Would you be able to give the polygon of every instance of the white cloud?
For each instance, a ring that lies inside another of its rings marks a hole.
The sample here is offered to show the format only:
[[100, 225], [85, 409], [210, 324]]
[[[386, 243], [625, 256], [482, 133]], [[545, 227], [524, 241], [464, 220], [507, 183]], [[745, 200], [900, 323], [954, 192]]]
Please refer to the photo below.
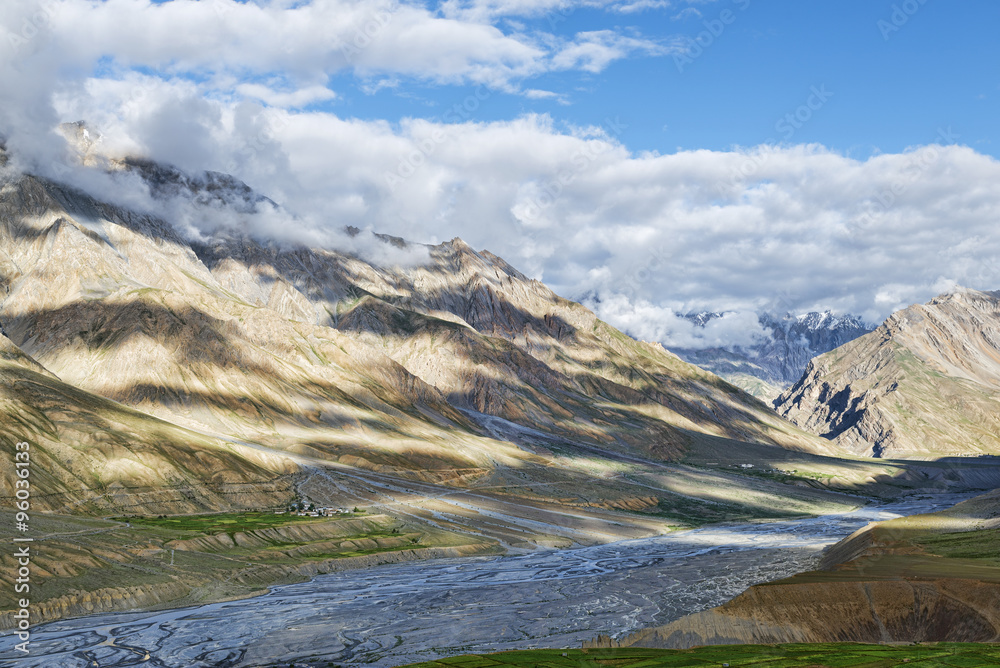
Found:
[[613, 10], [623, 14], [628, 14], [650, 10], [661, 9], [670, 7], [672, 3], [667, 0], [628, 0], [612, 5]]
[[701, 18], [702, 16], [701, 12], [697, 9], [693, 7], [687, 7], [671, 17], [673, 21], [685, 20], [689, 18]]
[[552, 58], [552, 64], [557, 69], [578, 69], [595, 73], [602, 71], [613, 61], [623, 59], [637, 52], [649, 55], [664, 55], [671, 50], [650, 40], [625, 36], [610, 30], [601, 30], [578, 33], [573, 41], [563, 46]]
[[524, 96], [530, 99], [555, 99], [560, 101], [564, 100], [563, 96], [551, 91], [536, 89], [529, 89], [522, 92]]
[[[352, 70], [363, 76], [402, 75], [433, 82], [483, 83], [514, 91], [521, 80], [555, 68], [572, 67], [576, 61], [590, 71], [628, 53], [656, 54], [636, 37], [585, 39], [575, 48], [591, 50], [572, 59], [563, 54], [556, 66], [547, 43], [558, 44], [553, 35], [506, 34], [491, 22], [502, 16], [529, 16], [563, 8], [565, 3], [530, 0], [457, 6], [446, 1], [437, 12], [426, 6], [386, 0], [315, 0], [299, 3], [268, 1], [246, 3], [233, 0], [176, 0], [157, 4], [147, 0], [110, 0], [98, 3], [81, 0], [40, 0], [15, 3], [26, 8], [19, 12], [6, 7], [0, 17], [0, 25], [15, 36], [42, 5], [53, 9], [18, 49], [23, 55], [47, 44], [51, 55], [83, 69], [107, 55], [127, 66], [143, 66], [174, 74], [197, 73], [223, 82], [227, 76], [264, 75], [279, 72], [301, 83], [300, 89], [278, 105], [295, 106], [318, 98], [318, 84], [337, 71]], [[248, 95], [269, 95], [257, 87]], [[603, 45], [608, 53], [596, 53], [596, 45]]]
[[626, 295], [612, 293], [599, 298], [587, 298], [583, 303], [590, 308], [601, 318], [641, 340], [659, 342], [668, 348], [693, 348], [697, 349], [715, 347], [748, 346], [767, 338], [769, 334], [761, 326], [757, 315], [752, 311], [730, 312], [708, 321], [704, 326], [699, 326], [667, 307], [656, 305], [644, 299], [633, 299]]
[[[702, 310], [752, 312], [758, 309], [851, 311], [876, 321], [899, 307], [931, 297], [940, 289], [941, 277], [978, 288], [1000, 288], [1000, 238], [994, 225], [1000, 214], [1000, 195], [992, 185], [1000, 175], [1000, 163], [964, 147], [925, 146], [907, 153], [854, 160], [816, 146], [764, 148], [757, 152], [690, 151], [671, 155], [633, 155], [597, 129], [581, 130], [576, 135], [557, 132], [548, 117], [534, 116], [503, 123], [440, 125], [415, 120], [396, 130], [385, 124], [352, 122], [316, 113], [290, 124], [280, 140], [289, 154], [296, 185], [287, 192], [293, 201], [372, 223], [396, 235], [441, 241], [457, 235], [500, 254], [569, 297], [589, 294], [630, 299], [654, 327], [675, 322], [668, 314]], [[323, 157], [330, 154], [346, 155], [350, 168], [339, 169], [335, 193], [323, 189], [330, 181]], [[628, 308], [618, 307], [606, 316], [621, 327], [634, 327]], [[883, 194], [895, 186], [900, 193], [890, 207], [882, 204]]]
[[290, 91], [279, 91], [260, 84], [251, 84], [247, 83], [236, 86], [236, 92], [246, 97], [262, 101], [271, 106], [287, 108], [301, 108], [317, 102], [328, 101], [335, 98], [336, 94], [324, 86], [319, 85], [309, 86]]

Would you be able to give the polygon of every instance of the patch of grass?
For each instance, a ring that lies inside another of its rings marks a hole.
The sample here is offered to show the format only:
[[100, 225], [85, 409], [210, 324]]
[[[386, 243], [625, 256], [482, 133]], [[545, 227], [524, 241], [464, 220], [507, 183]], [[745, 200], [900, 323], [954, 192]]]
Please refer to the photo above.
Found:
[[154, 516], [118, 517], [113, 519], [120, 522], [127, 522], [137, 526], [145, 526], [184, 531], [190, 531], [208, 535], [223, 533], [244, 532], [283, 526], [295, 523], [309, 523], [322, 522], [360, 516], [354, 513], [338, 515], [334, 517], [312, 517], [287, 514], [279, 515], [263, 512], [246, 512], [244, 513], [225, 513], [183, 516]]
[[1000, 529], [947, 533], [918, 537], [913, 541], [932, 554], [953, 559], [979, 559], [1000, 564]]
[[788, 518], [803, 516], [801, 512], [787, 511], [775, 508], [759, 508], [748, 505], [742, 505], [735, 501], [729, 503], [709, 502], [664, 493], [660, 498], [657, 506], [653, 508], [633, 511], [625, 511], [640, 515], [659, 517], [669, 521], [681, 528], [695, 528], [709, 524], [720, 522]]
[[310, 560], [322, 560], [361, 556], [406, 550], [410, 550], [425, 549], [425, 546], [417, 544], [407, 544], [401, 545], [367, 549], [313, 554], [308, 555]]
[[727, 664], [733, 668], [748, 666], [775, 668], [809, 667], [814, 668], [885, 668], [905, 665], [926, 668], [970, 666], [1000, 666], [1000, 645], [965, 643], [938, 643], [901, 646], [889, 646], [846, 643], [822, 644], [732, 645], [703, 647], [687, 650], [641, 649], [528, 650], [482, 655], [469, 655], [413, 664], [407, 668], [489, 668], [509, 666], [524, 668], [676, 668], [691, 666], [718, 667]]

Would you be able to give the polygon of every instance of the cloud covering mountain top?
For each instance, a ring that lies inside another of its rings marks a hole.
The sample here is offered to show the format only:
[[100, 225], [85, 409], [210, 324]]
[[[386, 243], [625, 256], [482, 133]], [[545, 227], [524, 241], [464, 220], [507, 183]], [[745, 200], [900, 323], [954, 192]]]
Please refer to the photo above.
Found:
[[[134, 154], [197, 172], [209, 170], [232, 174], [279, 204], [283, 214], [257, 220], [259, 232], [298, 242], [330, 244], [350, 243], [334, 232], [351, 225], [431, 244], [459, 236], [477, 248], [488, 248], [569, 298], [591, 297], [598, 314], [638, 337], [683, 346], [741, 343], [754, 338], [757, 312], [855, 312], [871, 323], [960, 283], [980, 290], [1000, 287], [998, 160], [966, 147], [950, 128], [928, 128], [926, 143], [903, 152], [858, 158], [817, 145], [766, 145], [722, 151], [682, 150], [668, 154], [631, 151], [621, 140], [630, 109], [589, 127], [561, 122], [549, 115], [526, 113], [504, 121], [484, 112], [510, 95], [547, 96], [532, 80], [563, 68], [596, 73], [618, 58], [666, 53], [675, 46], [625, 29], [553, 35], [519, 31], [510, 17], [536, 16], [544, 9], [532, 3], [445, 3], [435, 12], [418, 5], [365, 2], [174, 2], [62, 0], [3, 4], [0, 23], [7, 30], [0, 76], [5, 95], [0, 121], [15, 166], [67, 181], [130, 204], [144, 203], [142, 186], [74, 163], [56, 126], [83, 118], [102, 137], [94, 151], [111, 159]], [[379, 87], [397, 77], [469, 84], [468, 92], [435, 117], [391, 122], [355, 118], [308, 105], [337, 97], [327, 77], [344, 70]], [[676, 314], [706, 310], [732, 312], [699, 332]], [[190, 235], [215, 222], [167, 211]]]

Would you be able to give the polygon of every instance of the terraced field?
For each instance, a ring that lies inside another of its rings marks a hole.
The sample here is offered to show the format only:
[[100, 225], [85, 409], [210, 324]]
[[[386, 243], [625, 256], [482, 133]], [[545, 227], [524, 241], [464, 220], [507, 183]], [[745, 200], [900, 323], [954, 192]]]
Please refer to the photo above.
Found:
[[[304, 515], [280, 514], [269, 512], [236, 512], [232, 513], [214, 513], [201, 515], [157, 516], [126, 516], [113, 519], [139, 526], [156, 527], [178, 531], [192, 531], [210, 535], [220, 533], [242, 532], [263, 529], [268, 529], [293, 524], [314, 524], [327, 521]], [[333, 519], [337, 520], [365, 515], [364, 510], [338, 515]]]
[[[494, 542], [436, 529], [425, 524], [406, 521], [385, 514], [360, 511], [332, 517], [310, 517], [260, 512], [167, 516], [129, 516], [108, 520], [46, 514], [32, 517], [37, 546], [32, 565], [39, 577], [32, 584], [33, 603], [40, 621], [129, 608], [160, 609], [256, 595], [275, 584], [303, 581], [319, 573], [423, 558], [500, 552]], [[9, 552], [0, 556], [0, 583], [7, 582], [6, 590], [12, 592], [13, 558]], [[0, 510], [0, 520], [13, 527], [12, 513]], [[12, 606], [9, 597], [0, 596], [0, 606]]]

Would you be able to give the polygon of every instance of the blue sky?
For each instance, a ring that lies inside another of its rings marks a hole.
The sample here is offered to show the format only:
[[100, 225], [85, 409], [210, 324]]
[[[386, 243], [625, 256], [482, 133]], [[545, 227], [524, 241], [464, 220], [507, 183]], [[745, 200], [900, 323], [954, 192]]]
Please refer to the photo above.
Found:
[[[983, 0], [805, 1], [721, 0], [448, 0], [434, 4], [395, 0], [23, 0], [0, 3], [0, 130], [17, 167], [75, 183], [111, 200], [157, 212], [194, 238], [222, 224], [152, 202], [142, 185], [108, 177], [100, 170], [122, 156], [139, 155], [192, 171], [228, 171], [282, 206], [280, 213], [239, 223], [260, 236], [349, 250], [341, 230], [349, 225], [432, 244], [460, 236], [474, 247], [489, 249], [568, 298], [584, 300], [603, 318], [640, 338], [686, 347], [746, 342], [758, 332], [755, 313], [831, 309], [879, 321], [895, 310], [959, 286], [1000, 290], [1000, 139], [996, 132], [1000, 109], [1000, 3]], [[85, 161], [58, 131], [60, 123], [83, 120], [92, 131]], [[703, 310], [731, 312], [712, 332], [695, 330], [679, 314]]]
[[[812, 88], [824, 86], [834, 95], [791, 136], [792, 143], [816, 142], [858, 157], [935, 142], [939, 129], [951, 128], [962, 143], [995, 157], [1000, 149], [996, 120], [1000, 117], [1000, 3], [983, 0], [957, 3], [929, 0], [922, 4], [865, 0], [750, 2], [719, 1], [689, 5], [697, 11], [677, 20], [683, 5], [614, 15], [600, 9], [557, 10], [523, 22], [529, 25], [566, 34], [612, 26], [630, 28], [647, 37], [667, 41], [702, 38], [689, 55], [639, 56], [614, 62], [600, 73], [562, 72], [545, 74], [530, 81], [531, 86], [559, 93], [566, 100], [529, 100], [517, 95], [495, 95], [474, 114], [477, 120], [503, 120], [528, 112], [546, 113], [575, 125], [599, 125], [617, 117], [625, 126], [620, 139], [632, 150], [668, 153], [679, 149], [720, 149], [786, 140], [789, 125], [777, 129], [775, 124], [807, 102]], [[410, 82], [369, 95], [352, 72], [334, 78], [331, 84], [343, 97], [327, 107], [336, 113], [367, 119], [413, 117], [434, 118], [472, 92], [473, 86], [430, 85]], [[727, 10], [732, 20], [717, 37], [709, 32]]]

